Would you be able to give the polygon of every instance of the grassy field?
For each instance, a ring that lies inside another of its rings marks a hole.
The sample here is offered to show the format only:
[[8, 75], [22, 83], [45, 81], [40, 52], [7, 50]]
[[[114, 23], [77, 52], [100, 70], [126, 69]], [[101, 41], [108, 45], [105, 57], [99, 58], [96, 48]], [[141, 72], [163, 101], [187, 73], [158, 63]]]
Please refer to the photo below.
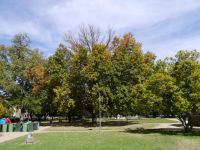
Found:
[[156, 118], [158, 119], [145, 119], [131, 120], [127, 122], [123, 120], [105, 120], [100, 132], [98, 127], [94, 127], [68, 126], [58, 126], [50, 127], [46, 132], [48, 133], [39, 133], [33, 135], [36, 142], [35, 144], [27, 145], [25, 143], [26, 136], [10, 141], [0, 144], [0, 150], [170, 150], [199, 150], [200, 144], [200, 133], [196, 134], [189, 134], [185, 135], [180, 132], [169, 132], [157, 131], [157, 129], [151, 129], [160, 123], [173, 123], [177, 121], [165, 119]]
[[140, 123], [175, 123], [179, 121], [174, 119], [159, 118], [158, 118], [143, 118], [135, 120], [138, 121]]
[[[144, 123], [138, 124], [134, 124], [130, 123], [126, 124], [120, 123], [119, 125], [111, 126], [113, 125], [102, 126], [100, 129], [103, 131], [111, 130], [114, 131], [126, 131], [124, 130], [129, 129], [133, 130], [135, 129], [142, 128], [147, 129], [155, 127], [158, 124], [154, 123], [156, 124], [149, 123], [143, 124]], [[84, 126], [86, 127], [77, 126], [79, 127], [71, 126], [54, 126], [52, 127], [47, 129], [47, 131], [90, 131], [88, 130], [93, 131], [98, 131], [99, 129], [98, 125], [97, 127], [92, 127]]]
[[[175, 123], [179, 121], [174, 118], [173, 119], [167, 118], [141, 118], [139, 119], [132, 119], [128, 120], [128, 122], [135, 123]], [[105, 119], [103, 119], [106, 121], [120, 121], [118, 120]]]
[[170, 150], [199, 150], [200, 144], [200, 136], [194, 136], [172, 135], [150, 134], [135, 134], [127, 132], [120, 132], [116, 131], [112, 132], [104, 131], [100, 132], [93, 132], [89, 131], [87, 132], [82, 132], [50, 133], [46, 133], [34, 134], [34, 137], [37, 142], [36, 144], [28, 145], [24, 144], [26, 137], [22, 137], [12, 141], [7, 142], [0, 144], [0, 150], [57, 150]]
[[[101, 130], [112, 130], [123, 131], [127, 129], [132, 129], [143, 128], [145, 129], [152, 128], [159, 124], [160, 123], [177, 123], [177, 121], [176, 120], [172, 120], [163, 118], [149, 118], [135, 119], [129, 120], [127, 121], [122, 119], [116, 120], [108, 119], [104, 118], [103, 120], [102, 118], [102, 125]], [[91, 124], [87, 124], [82, 126], [81, 124], [73, 124], [71, 125], [67, 123], [62, 125], [57, 125], [55, 121], [55, 125], [48, 129], [48, 131], [77, 131], [91, 130], [96, 131], [94, 130], [99, 130], [98, 124], [97, 126], [91, 126]]]
[[[133, 124], [150, 123], [176, 123], [179, 121], [174, 118], [173, 119], [165, 118], [148, 118], [132, 119], [127, 120], [125, 119], [116, 119], [102, 118], [101, 121], [102, 119], [102, 124], [105, 125], [110, 125], [108, 124], [112, 125], [112, 124], [116, 125], [120, 125], [121, 123], [124, 124]], [[78, 126], [85, 126], [80, 122], [70, 123], [69, 124], [67, 120], [62, 120], [62, 123], [59, 122], [59, 120], [54, 120], [53, 123], [53, 125], [62, 125], [69, 126], [73, 125]], [[91, 119], [86, 119], [84, 123], [85, 123], [86, 126], [87, 125], [91, 124]], [[50, 125], [50, 122], [48, 121], [42, 121], [41, 124], [44, 125]], [[99, 119], [97, 119], [97, 122], [99, 122]]]

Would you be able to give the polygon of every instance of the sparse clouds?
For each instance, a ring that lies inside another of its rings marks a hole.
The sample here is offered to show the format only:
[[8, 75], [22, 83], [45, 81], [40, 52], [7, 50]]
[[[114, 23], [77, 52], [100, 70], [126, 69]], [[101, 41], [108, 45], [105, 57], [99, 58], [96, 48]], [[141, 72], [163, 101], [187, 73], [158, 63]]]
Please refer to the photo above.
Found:
[[[99, 27], [103, 29], [110, 27], [114, 28], [117, 32], [117, 34], [121, 34], [125, 32], [131, 32], [135, 35], [137, 39], [143, 43], [144, 50], [151, 50], [161, 58], [165, 56], [174, 55], [178, 49], [182, 49], [183, 45], [187, 48], [200, 48], [198, 44], [200, 36], [196, 33], [200, 33], [198, 26], [200, 22], [199, 18], [200, 6], [199, 0], [170, 0], [166, 1], [160, 0], [125, 0], [127, 1], [119, 0], [97, 0], [93, 1], [85, 0], [61, 0], [57, 1], [53, 0], [46, 0], [42, 1], [37, 0], [31, 1], [22, 0], [17, 2], [12, 0], [2, 0], [0, 3], [1, 14], [0, 12], [0, 41], [1, 43], [6, 41], [8, 37], [20, 32], [25, 32], [31, 35], [34, 45], [41, 47], [45, 47], [51, 51], [56, 48], [58, 43], [63, 41], [62, 40], [64, 33], [70, 30], [75, 31], [77, 30], [80, 24], [91, 24]], [[49, 54], [51, 52], [44, 52]]]

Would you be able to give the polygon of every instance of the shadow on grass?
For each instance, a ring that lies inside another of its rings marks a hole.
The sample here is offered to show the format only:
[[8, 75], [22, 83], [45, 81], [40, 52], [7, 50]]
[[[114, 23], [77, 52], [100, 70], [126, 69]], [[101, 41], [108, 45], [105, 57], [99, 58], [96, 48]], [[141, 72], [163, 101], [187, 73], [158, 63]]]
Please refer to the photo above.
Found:
[[[40, 125], [43, 126], [54, 126], [52, 127], [67, 126], [82, 127], [95, 127], [99, 126], [99, 123], [94, 123], [96, 124], [89, 122], [75, 122], [71, 123], [65, 122], [54, 122], [51, 124], [48, 122], [41, 122]], [[138, 124], [137, 122], [133, 122], [121, 121], [104, 121], [106, 122], [102, 122], [101, 125], [103, 127], [109, 127], [124, 126], [129, 125]]]
[[200, 136], [200, 130], [194, 130], [190, 132], [187, 132], [187, 133], [183, 131], [183, 129], [166, 128], [154, 129], [143, 129], [145, 128], [130, 129], [129, 128], [124, 131], [123, 132], [133, 133], [142, 134], [156, 134], [154, 133], [165, 135], [176, 135], [191, 136]]
[[170, 126], [178, 127], [182, 127], [182, 124], [180, 122], [179, 124], [177, 123], [175, 124], [170, 124]]

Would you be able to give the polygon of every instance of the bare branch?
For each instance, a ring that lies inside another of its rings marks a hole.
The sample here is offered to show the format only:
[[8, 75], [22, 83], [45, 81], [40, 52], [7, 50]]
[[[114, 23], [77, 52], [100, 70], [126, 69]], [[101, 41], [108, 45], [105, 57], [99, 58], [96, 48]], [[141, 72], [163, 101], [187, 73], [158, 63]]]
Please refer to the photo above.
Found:
[[110, 45], [114, 36], [114, 33], [112, 29], [109, 29], [105, 37], [103, 37], [101, 31], [97, 28], [91, 25], [86, 26], [84, 25], [80, 26], [77, 38], [70, 32], [69, 31], [67, 35], [65, 32], [65, 36], [64, 39], [66, 42], [68, 46], [71, 50], [75, 50], [78, 46], [81, 46], [89, 50], [87, 51], [91, 53], [95, 45], [100, 44], [105, 45], [105, 48], [110, 48]]

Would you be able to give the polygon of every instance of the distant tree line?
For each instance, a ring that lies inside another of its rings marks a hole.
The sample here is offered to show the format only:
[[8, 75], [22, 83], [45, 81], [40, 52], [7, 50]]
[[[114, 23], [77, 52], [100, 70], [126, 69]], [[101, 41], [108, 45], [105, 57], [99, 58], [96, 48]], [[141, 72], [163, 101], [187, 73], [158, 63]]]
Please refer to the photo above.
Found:
[[[73, 115], [82, 118], [89, 115], [95, 124], [100, 108], [104, 116], [116, 116], [119, 114], [126, 116], [137, 114], [144, 115], [156, 115], [160, 114], [177, 116], [187, 132], [192, 129], [191, 116], [200, 113], [200, 53], [195, 50], [180, 50], [174, 57], [166, 58], [162, 60], [156, 60], [156, 56], [151, 52], [143, 52], [141, 43], [137, 42], [131, 33], [124, 34], [122, 38], [114, 35], [110, 29], [104, 36], [99, 30], [91, 26], [80, 28], [80, 32], [76, 35], [68, 34], [65, 35], [65, 44], [60, 44], [53, 55], [46, 58], [43, 55], [38, 49], [34, 49], [30, 48], [31, 40], [26, 34], [16, 34], [12, 40], [12, 45], [0, 45], [0, 95], [1, 101], [6, 109], [3, 111], [9, 113], [13, 106], [29, 112], [30, 116], [36, 115], [39, 116], [58, 116], [56, 115], [66, 116], [70, 122]], [[0, 104], [1, 113], [4, 107]]]

